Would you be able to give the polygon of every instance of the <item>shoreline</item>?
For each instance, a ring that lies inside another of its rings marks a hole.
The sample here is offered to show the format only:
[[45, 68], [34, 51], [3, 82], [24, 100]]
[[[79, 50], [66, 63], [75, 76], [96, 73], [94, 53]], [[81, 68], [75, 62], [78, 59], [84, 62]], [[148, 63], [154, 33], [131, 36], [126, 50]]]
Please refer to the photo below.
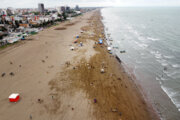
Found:
[[[109, 120], [115, 119], [122, 120], [126, 119], [147, 120], [157, 119], [157, 116], [149, 110], [146, 102], [141, 95], [139, 90], [134, 82], [125, 71], [122, 65], [116, 60], [114, 56], [108, 53], [106, 45], [94, 44], [101, 38], [105, 39], [105, 35], [101, 34], [104, 30], [100, 11], [92, 11], [69, 21], [65, 22], [47, 29], [32, 37], [33, 41], [28, 41], [24, 44], [16, 48], [5, 51], [0, 56], [4, 55], [4, 58], [0, 59], [2, 62], [0, 72], [1, 74], [4, 70], [7, 73], [11, 71], [15, 72], [15, 76], [11, 77], [7, 75], [2, 79], [0, 87], [1, 89], [1, 102], [2, 108], [0, 108], [1, 119], [7, 119], [12, 115], [17, 115], [17, 119], [28, 119], [29, 115], [36, 119], [59, 119], [68, 120], [72, 119], [77, 120], [81, 119], [92, 120], [106, 119]], [[17, 104], [10, 104], [6, 99], [7, 95], [14, 91], [19, 92], [22, 98]], [[55, 29], [64, 27], [67, 29], [61, 30], [56, 30]], [[101, 73], [101, 68], [105, 69], [105, 73]], [[83, 42], [83, 47], [79, 46], [80, 42]], [[28, 53], [29, 55], [22, 59], [21, 58]], [[17, 68], [18, 64], [23, 66], [21, 68]], [[70, 50], [71, 46], [75, 48], [73, 51]], [[13, 64], [9, 65], [9, 61], [13, 61]], [[8, 85], [10, 89], [6, 90]], [[78, 39], [74, 38], [78, 35]], [[73, 42], [77, 39], [77, 43]], [[36, 101], [40, 98], [40, 102]], [[15, 111], [15, 109], [19, 109], [19, 111]]]
[[[136, 76], [131, 72], [129, 72], [131, 71], [127, 69], [130, 69], [125, 65], [126, 64], [122, 62], [124, 61], [121, 61], [120, 57], [118, 57], [115, 53], [115, 58], [119, 63], [121, 67], [122, 70], [126, 72], [125, 73], [128, 77], [129, 75], [129, 80], [133, 82], [132, 83], [136, 86], [137, 90], [136, 92], [138, 92], [142, 95], [142, 99], [144, 100], [147, 105], [147, 107], [149, 110], [149, 112], [152, 118], [155, 119], [160, 120], [160, 115], [159, 117], [158, 111], [155, 110], [155, 108], [153, 108], [152, 104], [149, 100], [145, 92], [142, 87], [138, 82]], [[102, 13], [101, 15], [101, 11], [100, 13], [102, 18], [101, 21], [103, 25], [104, 31], [103, 31], [106, 35], [105, 34], [105, 39], [108, 40], [107, 37], [108, 37], [110, 41], [111, 38], [112, 40], [111, 35], [109, 35], [106, 33], [105, 26], [102, 20], [103, 18]], [[107, 43], [106, 43], [107, 45], [109, 44]]]

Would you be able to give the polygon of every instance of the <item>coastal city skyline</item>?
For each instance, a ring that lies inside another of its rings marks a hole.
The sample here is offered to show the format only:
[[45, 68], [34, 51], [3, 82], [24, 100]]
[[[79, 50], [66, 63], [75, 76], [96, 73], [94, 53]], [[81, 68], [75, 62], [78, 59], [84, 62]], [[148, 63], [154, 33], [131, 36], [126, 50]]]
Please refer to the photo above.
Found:
[[72, 7], [76, 5], [77, 4], [83, 7], [104, 7], [111, 6], [118, 7], [135, 6], [180, 6], [180, 0], [170, 0], [172, 1], [166, 0], [97, 0], [99, 1], [95, 0], [60, 0], [28, 0], [21, 2], [18, 0], [13, 0], [9, 1], [5, 0], [0, 0], [1, 4], [0, 3], [0, 8], [14, 7], [15, 8], [36, 8], [37, 4], [40, 3], [44, 3], [45, 6], [49, 8], [49, 7], [64, 6], [68, 5], [68, 6]]

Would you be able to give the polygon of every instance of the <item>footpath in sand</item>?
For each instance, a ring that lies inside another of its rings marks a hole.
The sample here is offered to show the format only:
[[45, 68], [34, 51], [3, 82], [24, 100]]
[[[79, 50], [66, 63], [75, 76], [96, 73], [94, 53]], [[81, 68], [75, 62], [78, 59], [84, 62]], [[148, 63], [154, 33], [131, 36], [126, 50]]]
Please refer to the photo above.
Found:
[[[95, 44], [99, 38], [104, 38], [103, 27], [101, 20], [100, 11], [92, 11], [76, 18], [70, 21], [67, 21], [56, 26], [46, 29], [38, 34], [30, 37], [29, 40], [22, 42], [4, 49], [0, 51], [0, 75], [4, 73], [6, 74], [0, 77], [0, 120], [27, 120], [31, 119], [36, 120], [149, 120], [156, 119], [156, 116], [151, 112], [149, 110], [147, 106], [130, 77], [125, 73], [122, 67], [115, 58], [115, 57], [109, 54], [106, 49], [106, 45]], [[16, 103], [10, 103], [8, 100], [8, 96], [15, 92], [20, 93], [20, 101]], [[79, 35], [77, 43], [74, 43], [76, 35]], [[105, 73], [100, 72], [101, 68], [105, 69]], [[79, 46], [80, 42], [83, 42], [83, 47]], [[75, 48], [74, 51], [70, 50], [71, 46]]]

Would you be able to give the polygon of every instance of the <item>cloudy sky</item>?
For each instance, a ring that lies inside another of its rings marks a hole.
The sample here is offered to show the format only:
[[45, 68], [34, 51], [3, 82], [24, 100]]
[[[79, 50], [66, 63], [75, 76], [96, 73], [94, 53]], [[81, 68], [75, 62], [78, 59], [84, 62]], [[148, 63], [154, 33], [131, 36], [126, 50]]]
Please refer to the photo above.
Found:
[[32, 8], [36, 8], [38, 3], [44, 3], [45, 7], [52, 7], [64, 5], [75, 6], [77, 4], [81, 6], [180, 6], [180, 0], [0, 0], [0, 8], [12, 7], [17, 8], [27, 8], [25, 7]]

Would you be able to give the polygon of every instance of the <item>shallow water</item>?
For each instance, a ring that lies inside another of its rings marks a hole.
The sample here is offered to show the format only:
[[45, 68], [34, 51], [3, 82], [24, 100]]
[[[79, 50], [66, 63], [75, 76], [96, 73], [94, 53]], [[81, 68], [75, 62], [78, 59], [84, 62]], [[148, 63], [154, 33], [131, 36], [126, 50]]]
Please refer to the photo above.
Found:
[[[113, 50], [121, 59], [125, 65], [128, 71], [135, 75], [138, 82], [142, 87], [145, 91], [146, 96], [150, 100], [154, 107], [158, 112], [162, 119], [169, 120], [179, 120], [180, 116], [180, 52], [180, 8], [176, 7], [151, 7], [147, 8], [139, 7], [128, 7], [124, 8], [105, 8], [101, 10], [103, 18], [103, 22], [105, 26], [105, 30], [106, 34], [112, 34], [106, 37], [114, 41], [108, 41], [112, 47], [119, 47]], [[125, 49], [126, 53], [119, 53]]]

